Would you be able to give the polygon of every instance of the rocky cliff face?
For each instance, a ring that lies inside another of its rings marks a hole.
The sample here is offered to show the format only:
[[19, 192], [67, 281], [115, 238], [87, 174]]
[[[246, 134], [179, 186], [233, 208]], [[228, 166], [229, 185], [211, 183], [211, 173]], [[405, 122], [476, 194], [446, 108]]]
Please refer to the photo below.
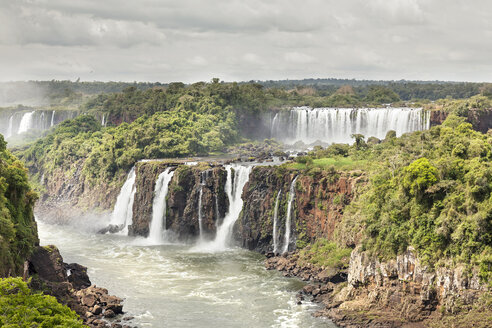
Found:
[[[468, 111], [467, 122], [471, 123], [474, 129], [483, 133], [487, 133], [488, 130], [492, 128], [492, 109], [480, 110], [472, 109]], [[440, 125], [447, 117], [449, 114], [441, 110], [431, 111], [430, 122], [431, 126]]]
[[[125, 172], [118, 177], [119, 183], [109, 184], [103, 181], [96, 185], [92, 185], [83, 180], [82, 174], [83, 161], [79, 161], [72, 164], [70, 175], [60, 168], [55, 169], [49, 178], [44, 176], [41, 172], [40, 183], [45, 189], [40, 200], [36, 205], [36, 213], [45, 219], [62, 223], [68, 220], [82, 216], [87, 212], [91, 212], [95, 210], [99, 212], [109, 212], [113, 207], [121, 187], [124, 182], [126, 177]], [[31, 174], [35, 174], [39, 172], [31, 172]]]
[[216, 233], [216, 228], [225, 215], [228, 205], [228, 201], [224, 189], [226, 181], [226, 171], [222, 166], [213, 164], [186, 165], [176, 162], [149, 161], [137, 163], [135, 184], [136, 188], [135, 199], [133, 209], [133, 222], [129, 230], [130, 235], [148, 236], [151, 222], [155, 185], [157, 178], [167, 167], [174, 167], [174, 175], [170, 182], [167, 196], [166, 229], [173, 232], [179, 240], [184, 240], [199, 237], [199, 224], [198, 209], [200, 202], [199, 198], [201, 194], [201, 209], [204, 234], [211, 238]]
[[[299, 175], [294, 190], [295, 194], [292, 214], [291, 229], [293, 241], [289, 248], [291, 250], [314, 241], [320, 237], [332, 239], [336, 224], [340, 221], [344, 208], [353, 198], [356, 185], [365, 182], [365, 178], [354, 173], [341, 175], [336, 172], [319, 172], [308, 175]], [[278, 167], [268, 167], [261, 166], [253, 168], [249, 182], [245, 186], [243, 197], [244, 201], [242, 214], [235, 226], [235, 236], [242, 247], [265, 253], [273, 251], [273, 224], [274, 210], [277, 194], [281, 193], [279, 200], [277, 230], [279, 244], [283, 243], [286, 227], [286, 217], [288, 204], [290, 184], [298, 173], [294, 171], [283, 170]]]
[[348, 299], [356, 299], [358, 295], [365, 294], [382, 305], [390, 304], [393, 308], [401, 310], [409, 320], [419, 319], [423, 316], [429, 315], [439, 305], [450, 311], [459, 303], [463, 305], [471, 305], [478, 297], [481, 291], [486, 291], [486, 286], [481, 284], [478, 275], [478, 270], [467, 271], [463, 265], [455, 266], [449, 268], [441, 267], [434, 270], [421, 264], [413, 248], [410, 247], [405, 253], [397, 256], [396, 260], [381, 262], [356, 248], [352, 253], [349, 267], [347, 292]]

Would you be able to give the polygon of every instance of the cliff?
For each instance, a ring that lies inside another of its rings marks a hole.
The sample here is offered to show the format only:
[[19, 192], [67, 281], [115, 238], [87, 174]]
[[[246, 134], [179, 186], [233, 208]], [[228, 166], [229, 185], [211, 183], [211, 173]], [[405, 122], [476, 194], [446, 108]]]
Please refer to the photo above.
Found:
[[[469, 109], [467, 116], [467, 121], [472, 124], [474, 129], [483, 133], [487, 133], [488, 130], [492, 128], [492, 109], [478, 110], [480, 109]], [[442, 124], [447, 117], [449, 113], [441, 110], [434, 110], [430, 112], [430, 122], [431, 126], [439, 125]]]
[[264, 253], [273, 251], [273, 220], [275, 204], [278, 193], [280, 192], [278, 211], [277, 233], [280, 245], [283, 243], [286, 230], [286, 219], [290, 187], [294, 177], [298, 176], [294, 190], [295, 194], [291, 224], [292, 237], [288, 250], [294, 250], [298, 246], [302, 247], [320, 238], [332, 239], [335, 227], [342, 217], [344, 207], [349, 204], [354, 195], [353, 192], [357, 185], [365, 182], [364, 177], [358, 172], [340, 174], [334, 171], [317, 171], [309, 175], [301, 174], [295, 171], [286, 170], [281, 167], [256, 166], [252, 171], [249, 182], [245, 186], [243, 195], [244, 203], [242, 213], [235, 226], [235, 236], [241, 246], [246, 248]]
[[198, 215], [199, 199], [201, 190], [201, 209], [203, 224], [203, 232], [210, 238], [214, 236], [217, 226], [225, 215], [228, 205], [227, 195], [225, 194], [226, 172], [222, 166], [212, 163], [201, 163], [197, 165], [186, 165], [178, 161], [151, 161], [136, 163], [136, 190], [133, 208], [133, 221], [129, 229], [129, 235], [148, 236], [152, 217], [155, 183], [159, 174], [169, 167], [175, 172], [170, 182], [166, 200], [167, 204], [165, 229], [172, 232], [180, 240], [192, 239], [199, 236], [199, 219]]

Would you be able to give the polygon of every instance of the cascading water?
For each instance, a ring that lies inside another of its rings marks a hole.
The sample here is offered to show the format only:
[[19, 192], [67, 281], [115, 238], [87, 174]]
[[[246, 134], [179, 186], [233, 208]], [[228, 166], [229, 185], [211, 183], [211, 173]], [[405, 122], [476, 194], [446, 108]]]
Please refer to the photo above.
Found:
[[171, 171], [171, 168], [166, 168], [166, 170], [159, 175], [155, 185], [154, 197], [153, 201], [152, 214], [152, 219], [148, 239], [153, 245], [157, 245], [161, 244], [165, 242], [164, 233], [166, 229], [166, 199], [168, 191], [169, 184], [174, 174], [174, 171]]
[[272, 121], [271, 128], [271, 137], [287, 143], [293, 143], [297, 141], [301, 141], [307, 144], [319, 141], [330, 143], [353, 143], [352, 134], [361, 134], [368, 138], [372, 136], [383, 139], [388, 131], [395, 129], [397, 136], [406, 133], [430, 128], [430, 117], [429, 112], [419, 108], [320, 108], [298, 107], [290, 110], [278, 112]]
[[13, 121], [14, 115], [11, 115], [9, 119], [9, 123], [6, 133], [6, 138], [10, 138], [8, 137], [12, 136], [13, 130]]
[[104, 128], [105, 125], [105, 114], [103, 114], [101, 124]]
[[192, 250], [199, 251], [222, 251], [227, 249], [232, 233], [233, 226], [240, 214], [243, 206], [243, 201], [241, 197], [243, 189], [249, 178], [252, 167], [234, 164], [225, 166], [227, 173], [227, 178], [225, 188], [229, 202], [229, 209], [224, 218], [222, 224], [218, 227], [215, 240], [208, 242], [201, 242]]
[[281, 194], [281, 190], [280, 190], [277, 195], [275, 205], [274, 211], [273, 226], [273, 252], [276, 254], [278, 251], [278, 239], [277, 232], [278, 212], [279, 202]]
[[17, 134], [20, 134], [25, 132], [33, 128], [33, 118], [35, 111], [33, 111], [31, 112], [25, 113], [22, 117]]
[[203, 226], [202, 207], [203, 189], [203, 184], [204, 186], [203, 180], [200, 185], [199, 193], [198, 206], [198, 213], [199, 231], [199, 238], [202, 239], [203, 237]]
[[286, 219], [285, 236], [284, 242], [283, 253], [287, 252], [289, 249], [291, 230], [291, 226], [292, 206], [295, 196], [295, 186], [297, 178], [297, 175], [292, 182], [290, 188], [289, 193], [289, 197], [287, 211]]
[[53, 111], [52, 113], [50, 125], [50, 128], [54, 126], [54, 122], [55, 112], [57, 111]]
[[125, 182], [121, 189], [116, 201], [112, 214], [110, 224], [118, 227], [122, 234], [128, 234], [128, 225], [132, 223], [134, 195], [136, 191], [135, 184], [136, 175], [134, 166], [129, 173]]

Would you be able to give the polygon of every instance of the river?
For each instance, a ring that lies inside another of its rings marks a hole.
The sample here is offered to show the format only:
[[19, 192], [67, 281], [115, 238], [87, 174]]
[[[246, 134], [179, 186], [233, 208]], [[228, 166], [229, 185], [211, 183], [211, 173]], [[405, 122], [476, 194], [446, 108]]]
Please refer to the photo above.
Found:
[[307, 302], [297, 306], [295, 294], [304, 284], [297, 279], [283, 277], [279, 272], [266, 270], [263, 265], [264, 257], [259, 254], [241, 249], [233, 249], [225, 252], [207, 253], [194, 252], [192, 245], [171, 245], [148, 246], [145, 239], [116, 235], [100, 235], [83, 228], [66, 225], [57, 225], [37, 220], [41, 245], [56, 244], [66, 263], [74, 262], [87, 266], [92, 283], [108, 289], [111, 294], [124, 298], [124, 309], [128, 316], [135, 316], [130, 324], [145, 327], [198, 327], [202, 328], [259, 327], [337, 327], [327, 319], [313, 317], [312, 313], [318, 309], [317, 305]]

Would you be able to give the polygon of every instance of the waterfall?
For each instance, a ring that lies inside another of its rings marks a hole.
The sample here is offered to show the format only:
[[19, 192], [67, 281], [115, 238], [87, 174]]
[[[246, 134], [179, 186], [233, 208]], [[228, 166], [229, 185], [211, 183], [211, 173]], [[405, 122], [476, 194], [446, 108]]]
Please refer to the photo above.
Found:
[[105, 114], [103, 114], [101, 124], [104, 128], [105, 125]]
[[55, 112], [57, 111], [52, 111], [51, 121], [50, 124], [50, 128], [54, 126], [54, 120]]
[[200, 186], [199, 194], [198, 207], [198, 213], [199, 231], [199, 238], [202, 239], [203, 237], [203, 226], [202, 207], [203, 188], [203, 183], [201, 183]]
[[33, 128], [33, 118], [35, 111], [30, 111], [32, 112], [25, 113], [22, 117], [17, 134], [20, 134], [25, 132]]
[[274, 211], [273, 226], [273, 252], [276, 254], [278, 251], [278, 241], [277, 230], [278, 212], [279, 202], [281, 194], [281, 190], [280, 190], [277, 195], [275, 205]]
[[206, 243], [204, 242], [198, 244], [193, 250], [204, 251], [222, 251], [227, 249], [232, 233], [233, 226], [237, 219], [238, 219], [242, 209], [243, 204], [242, 195], [243, 189], [249, 178], [252, 167], [234, 164], [225, 166], [227, 173], [227, 178], [225, 188], [229, 202], [229, 208], [224, 218], [222, 223], [218, 228], [215, 240]]
[[13, 132], [13, 122], [14, 114], [12, 114], [9, 119], [9, 123], [6, 133], [6, 138], [10, 138], [8, 137], [12, 136]]
[[220, 227], [219, 226], [219, 220], [220, 216], [219, 209], [218, 199], [217, 190], [215, 193], [215, 206], [216, 222], [216, 228]]
[[165, 241], [163, 237], [163, 234], [166, 229], [166, 199], [168, 191], [168, 187], [171, 180], [174, 174], [174, 171], [171, 171], [171, 168], [166, 168], [164, 172], [159, 175], [155, 185], [152, 212], [152, 220], [151, 222], [148, 240], [153, 244], [161, 244]]
[[292, 182], [290, 187], [288, 205], [286, 218], [285, 237], [283, 250], [283, 254], [289, 250], [290, 237], [291, 233], [291, 226], [292, 206], [295, 196], [295, 184], [297, 179], [297, 175]]
[[134, 166], [129, 173], [125, 182], [121, 189], [116, 201], [112, 215], [110, 225], [114, 225], [119, 227], [123, 234], [127, 234], [128, 230], [128, 225], [132, 223], [133, 209], [134, 196], [136, 191], [135, 185], [135, 181], [136, 175]]
[[384, 138], [388, 131], [395, 130], [398, 137], [405, 133], [426, 129], [430, 127], [430, 114], [421, 108], [320, 108], [298, 107], [290, 110], [278, 112], [273, 119], [271, 125], [271, 137], [287, 143], [293, 143], [301, 141], [307, 144], [319, 141], [330, 143], [353, 143], [352, 134], [362, 134], [366, 137], [374, 136], [380, 139]]

